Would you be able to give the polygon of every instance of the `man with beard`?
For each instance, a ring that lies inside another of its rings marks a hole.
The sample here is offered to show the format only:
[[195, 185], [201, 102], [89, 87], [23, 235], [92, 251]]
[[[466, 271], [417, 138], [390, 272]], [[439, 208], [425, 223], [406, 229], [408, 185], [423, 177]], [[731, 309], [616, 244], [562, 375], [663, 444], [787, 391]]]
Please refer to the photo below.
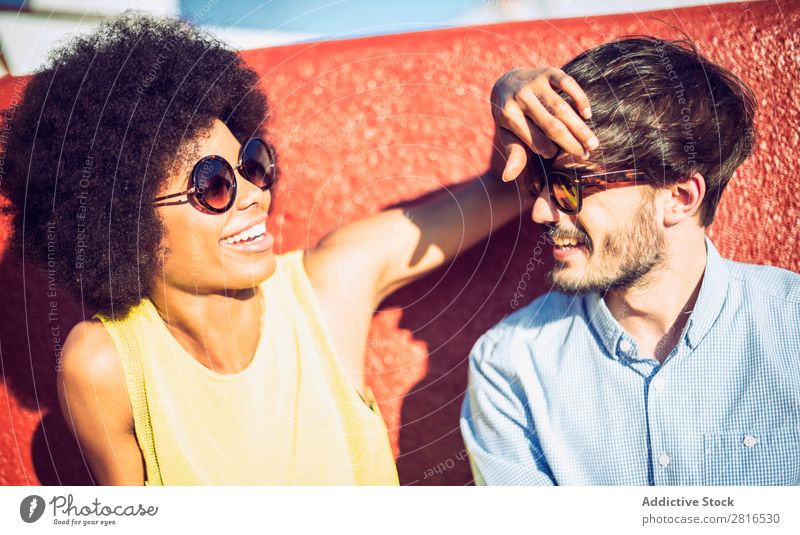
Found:
[[[583, 89], [591, 104], [591, 126], [600, 143], [590, 154], [574, 157], [578, 137], [586, 139], [585, 124], [569, 106], [550, 106], [557, 95], [531, 91], [564, 72], [554, 69], [522, 69], [509, 73], [519, 107], [505, 106], [500, 112], [510, 155], [504, 178], [516, 177], [525, 161], [525, 145], [543, 157], [528, 165], [528, 180], [535, 199], [531, 217], [548, 228], [556, 264], [550, 276], [554, 289], [499, 323], [477, 341], [470, 355], [470, 385], [462, 410], [461, 427], [477, 484], [584, 485], [787, 485], [800, 481], [800, 276], [780, 268], [742, 264], [722, 258], [704, 232], [713, 220], [720, 196], [734, 171], [751, 153], [755, 102], [752, 92], [734, 74], [703, 58], [691, 44], [637, 36], [585, 51], [562, 68]], [[520, 140], [507, 140], [512, 131]]]

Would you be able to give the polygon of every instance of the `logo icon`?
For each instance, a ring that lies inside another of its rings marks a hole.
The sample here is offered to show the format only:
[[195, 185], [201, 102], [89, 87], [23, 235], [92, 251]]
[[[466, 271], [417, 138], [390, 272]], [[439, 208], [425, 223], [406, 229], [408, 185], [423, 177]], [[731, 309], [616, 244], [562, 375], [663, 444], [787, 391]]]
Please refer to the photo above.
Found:
[[32, 495], [23, 499], [20, 505], [20, 515], [23, 521], [27, 523], [32, 523], [37, 521], [43, 515], [45, 508], [45, 502], [43, 498], [37, 495]]

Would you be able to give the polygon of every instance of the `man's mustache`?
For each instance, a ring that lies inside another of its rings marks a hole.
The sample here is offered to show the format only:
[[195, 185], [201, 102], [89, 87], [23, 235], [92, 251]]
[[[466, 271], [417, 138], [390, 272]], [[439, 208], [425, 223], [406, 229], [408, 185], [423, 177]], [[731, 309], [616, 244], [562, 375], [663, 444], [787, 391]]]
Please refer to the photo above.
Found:
[[591, 239], [587, 233], [577, 228], [575, 229], [566, 229], [553, 225], [546, 225], [548, 238], [551, 245], [554, 245], [554, 240], [558, 239], [559, 240], [572, 239], [583, 244], [590, 254], [593, 250], [593, 244]]

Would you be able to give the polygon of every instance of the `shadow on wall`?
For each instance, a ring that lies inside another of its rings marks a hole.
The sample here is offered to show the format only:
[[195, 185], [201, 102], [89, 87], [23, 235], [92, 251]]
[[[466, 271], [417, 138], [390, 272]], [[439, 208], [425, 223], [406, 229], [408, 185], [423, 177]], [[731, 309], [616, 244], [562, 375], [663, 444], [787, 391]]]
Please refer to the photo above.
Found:
[[[0, 278], [3, 298], [0, 304], [0, 336], [4, 379], [7, 390], [25, 412], [27, 421], [16, 419], [23, 414], [19, 410], [11, 416], [15, 443], [24, 449], [29, 439], [33, 467], [38, 482], [44, 485], [92, 485], [92, 477], [76, 442], [68, 429], [60, 411], [56, 388], [56, 371], [59, 364], [60, 351], [67, 334], [82, 318], [81, 308], [60, 288], [54, 286], [45, 273], [28, 263], [24, 266], [13, 253], [7, 252], [0, 263]], [[32, 427], [32, 440], [21, 429], [27, 423]]]
[[524, 306], [546, 289], [545, 275], [552, 267], [551, 255], [545, 241], [544, 229], [531, 223], [529, 213], [524, 213], [519, 220], [510, 223], [489, 239], [462, 256], [449, 267], [443, 268], [395, 294], [385, 304], [403, 309], [400, 328], [412, 332], [415, 340], [423, 341], [428, 349], [427, 370], [423, 379], [413, 386], [402, 401], [399, 441], [400, 454], [397, 460], [401, 484], [420, 485], [462, 485], [472, 483], [472, 478], [459, 427], [459, 415], [467, 384], [468, 356], [473, 345], [482, 334], [505, 316]]

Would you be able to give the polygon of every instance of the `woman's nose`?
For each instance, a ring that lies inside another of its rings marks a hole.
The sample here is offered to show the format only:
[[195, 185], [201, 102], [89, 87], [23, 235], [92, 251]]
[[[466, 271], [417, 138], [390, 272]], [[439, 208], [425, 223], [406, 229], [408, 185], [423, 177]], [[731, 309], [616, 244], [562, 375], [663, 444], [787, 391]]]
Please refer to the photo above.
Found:
[[237, 189], [237, 209], [241, 210], [245, 210], [254, 205], [262, 205], [264, 210], [268, 210], [271, 200], [271, 193], [269, 189], [263, 190], [245, 178], [236, 171]]

